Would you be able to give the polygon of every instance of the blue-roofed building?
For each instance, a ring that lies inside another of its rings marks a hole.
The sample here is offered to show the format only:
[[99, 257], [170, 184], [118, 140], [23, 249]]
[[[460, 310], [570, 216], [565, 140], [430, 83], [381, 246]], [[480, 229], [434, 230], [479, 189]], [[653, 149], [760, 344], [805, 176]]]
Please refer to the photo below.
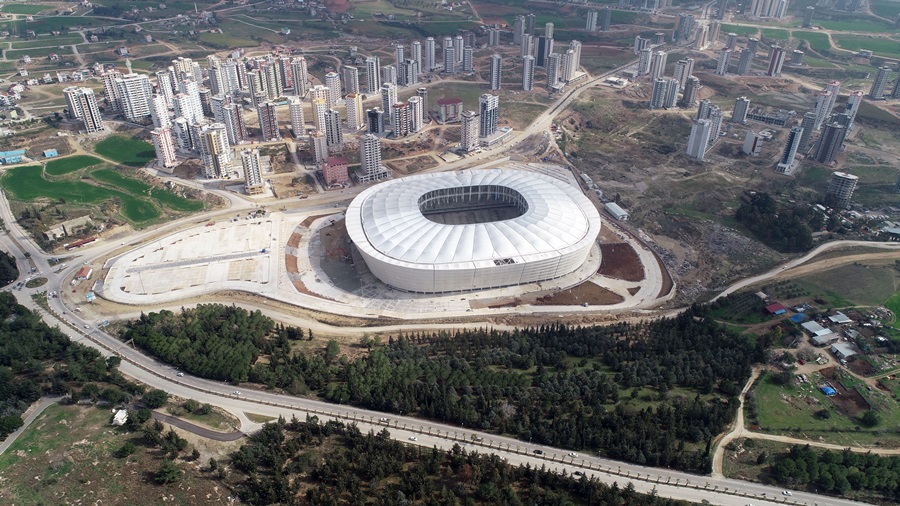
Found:
[[828, 386], [824, 386], [820, 388], [823, 393], [827, 396], [831, 396], [836, 395], [836, 392], [832, 387]]
[[55, 149], [49, 149], [43, 151], [43, 156], [46, 158], [53, 158], [58, 156], [58, 151]]
[[808, 320], [808, 316], [806, 314], [800, 313], [795, 315], [790, 318], [790, 321], [796, 324], [799, 324], [804, 322]]
[[19, 150], [8, 151], [4, 152], [0, 152], [0, 164], [4, 165], [18, 163], [22, 162], [25, 154], [24, 148]]

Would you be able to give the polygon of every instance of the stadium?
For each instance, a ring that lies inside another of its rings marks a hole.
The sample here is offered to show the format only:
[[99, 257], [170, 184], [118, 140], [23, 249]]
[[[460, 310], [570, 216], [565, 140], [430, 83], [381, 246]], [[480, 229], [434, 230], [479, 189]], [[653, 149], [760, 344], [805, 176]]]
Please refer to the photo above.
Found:
[[419, 175], [382, 183], [365, 190], [352, 201], [346, 213], [346, 225], [349, 236], [371, 272], [387, 285], [410, 292], [435, 293], [488, 289], [549, 280], [572, 273], [586, 261], [600, 231], [601, 221], [597, 209], [579, 190], [565, 182], [546, 175], [514, 169], [489, 169]]

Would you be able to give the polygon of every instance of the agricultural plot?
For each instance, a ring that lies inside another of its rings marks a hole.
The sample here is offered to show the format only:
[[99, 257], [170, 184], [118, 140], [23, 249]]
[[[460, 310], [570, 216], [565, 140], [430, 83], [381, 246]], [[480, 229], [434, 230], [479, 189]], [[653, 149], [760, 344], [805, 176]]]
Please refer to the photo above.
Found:
[[33, 15], [52, 8], [53, 6], [37, 4], [7, 4], [0, 6], [0, 12], [11, 14]]
[[100, 155], [122, 164], [134, 167], [138, 167], [142, 166], [155, 158], [155, 152], [152, 145], [145, 141], [135, 138], [131, 138], [115, 135], [106, 138], [95, 145], [95, 152]]
[[791, 34], [788, 30], [778, 29], [762, 28], [762, 36], [767, 39], [775, 40], [786, 41], [790, 40]]
[[841, 48], [851, 51], [857, 51], [861, 49], [865, 49], [870, 50], [879, 55], [900, 58], [900, 40], [884, 37], [872, 37], [856, 35], [833, 35], [834, 40]]
[[50, 36], [43, 36], [36, 39], [16, 41], [11, 42], [11, 49], [15, 50], [42, 47], [57, 47], [65, 45], [78, 44], [83, 43], [84, 39], [75, 33], [70, 35]]
[[832, 48], [827, 34], [814, 32], [794, 32], [793, 34], [795, 38], [796, 38], [806, 41], [807, 45], [813, 50], [817, 52], [827, 52]]
[[61, 158], [50, 161], [46, 163], [45, 171], [48, 175], [57, 176], [67, 174], [88, 167], [102, 163], [102, 160], [92, 156], [86, 155], [77, 155], [72, 157]]
[[720, 30], [720, 34], [734, 33], [738, 35], [743, 37], [748, 36], [755, 36], [758, 32], [758, 28], [749, 26], [732, 25], [728, 24], [722, 24]]
[[869, 0], [869, 5], [872, 12], [877, 15], [885, 18], [892, 19], [900, 12], [900, 3], [896, 0]]
[[209, 32], [200, 34], [199, 40], [214, 47], [225, 48], [248, 47], [255, 47], [259, 45], [258, 42], [248, 38], [236, 37], [222, 33], [207, 33]]
[[870, 33], [887, 32], [891, 31], [891, 25], [879, 20], [871, 19], [854, 19], [850, 20], [840, 20], [832, 21], [818, 20], [813, 23], [826, 29], [840, 31], [863, 33]]
[[826, 300], [834, 307], [841, 307], [858, 305], [865, 306], [875, 306], [880, 305], [895, 293], [895, 284], [899, 277], [892, 265], [878, 265], [852, 264], [798, 278], [797, 283], [805, 288], [815, 297], [819, 297]]

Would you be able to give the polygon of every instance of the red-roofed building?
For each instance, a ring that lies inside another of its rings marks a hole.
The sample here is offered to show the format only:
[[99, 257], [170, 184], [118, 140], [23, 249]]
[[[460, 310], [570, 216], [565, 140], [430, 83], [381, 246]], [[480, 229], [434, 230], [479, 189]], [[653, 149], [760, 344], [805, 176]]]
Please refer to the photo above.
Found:
[[456, 122], [460, 121], [463, 110], [463, 101], [458, 98], [443, 98], [438, 100], [440, 122], [445, 123]]
[[765, 308], [770, 314], [775, 315], [780, 315], [786, 313], [786, 308], [780, 303], [775, 303], [770, 305]]
[[82, 266], [77, 273], [75, 277], [78, 280], [86, 280], [90, 278], [93, 272], [92, 266]]
[[327, 187], [348, 185], [350, 181], [348, 173], [348, 160], [344, 157], [329, 157], [323, 167], [323, 174]]

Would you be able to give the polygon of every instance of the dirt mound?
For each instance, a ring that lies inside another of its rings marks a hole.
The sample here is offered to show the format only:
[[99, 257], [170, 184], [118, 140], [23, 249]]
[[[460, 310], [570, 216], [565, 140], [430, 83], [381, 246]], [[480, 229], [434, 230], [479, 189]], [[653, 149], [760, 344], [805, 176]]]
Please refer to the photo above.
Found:
[[631, 245], [624, 243], [615, 243], [611, 244], [603, 244], [600, 246], [602, 254], [602, 261], [598, 270], [598, 274], [628, 281], [640, 281], [644, 279], [644, 270], [639, 257]]

